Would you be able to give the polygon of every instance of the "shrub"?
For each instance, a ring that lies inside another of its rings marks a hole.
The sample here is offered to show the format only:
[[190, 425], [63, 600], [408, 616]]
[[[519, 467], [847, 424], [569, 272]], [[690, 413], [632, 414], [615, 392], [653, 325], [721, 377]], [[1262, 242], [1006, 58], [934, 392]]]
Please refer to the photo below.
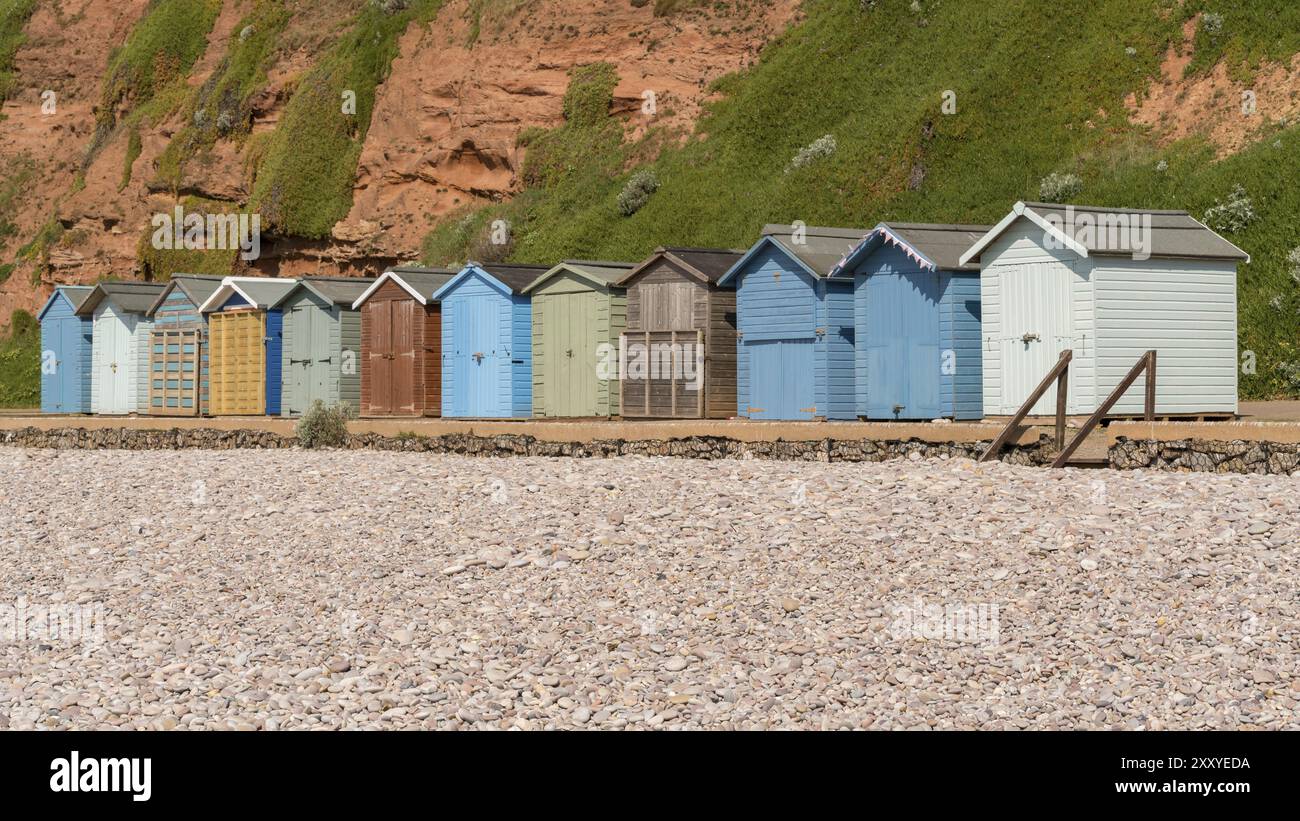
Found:
[[1223, 31], [1224, 18], [1222, 14], [1212, 12], [1208, 12], [1203, 15], [1200, 26], [1213, 41]]
[[341, 403], [328, 407], [322, 400], [316, 399], [296, 424], [296, 433], [301, 445], [306, 448], [339, 447], [346, 443], [348, 435], [347, 422], [355, 416], [352, 406]]
[[1300, 247], [1295, 247], [1289, 253], [1287, 259], [1289, 267], [1289, 271], [1293, 279], [1300, 285]]
[[1243, 229], [1257, 218], [1252, 202], [1241, 185], [1235, 185], [1226, 203], [1216, 199], [1215, 205], [1205, 211], [1204, 222], [1216, 231], [1234, 233]]
[[1079, 176], [1073, 173], [1055, 172], [1040, 180], [1040, 197], [1043, 202], [1054, 203], [1060, 203], [1078, 196], [1083, 188], [1083, 181]]
[[831, 156], [837, 151], [837, 141], [833, 135], [827, 134], [799, 150], [786, 168], [786, 173], [803, 168], [822, 158]]
[[618, 197], [618, 206], [620, 213], [627, 217], [631, 216], [647, 203], [649, 199], [659, 188], [659, 183], [656, 173], [651, 169], [642, 169], [633, 174]]

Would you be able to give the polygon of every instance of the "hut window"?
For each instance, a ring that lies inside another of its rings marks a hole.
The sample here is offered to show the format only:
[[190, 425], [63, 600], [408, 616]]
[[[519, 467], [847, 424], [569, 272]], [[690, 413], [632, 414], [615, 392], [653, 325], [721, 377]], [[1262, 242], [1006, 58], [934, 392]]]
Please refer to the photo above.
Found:
[[642, 326], [645, 331], [691, 330], [693, 326], [693, 313], [692, 309], [695, 287], [689, 283], [658, 283], [644, 285], [642, 291], [643, 317]]

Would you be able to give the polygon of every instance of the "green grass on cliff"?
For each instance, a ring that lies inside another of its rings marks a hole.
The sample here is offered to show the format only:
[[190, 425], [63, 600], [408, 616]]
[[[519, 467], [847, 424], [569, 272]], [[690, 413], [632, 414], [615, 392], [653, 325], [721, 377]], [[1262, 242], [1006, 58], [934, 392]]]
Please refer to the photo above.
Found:
[[13, 70], [15, 54], [25, 41], [23, 29], [37, 5], [36, 0], [0, 0], [0, 104], [4, 101], [12, 89], [15, 79]]
[[311, 238], [326, 238], [334, 224], [345, 217], [351, 208], [353, 180], [365, 137], [370, 125], [377, 86], [388, 74], [392, 60], [397, 54], [398, 40], [412, 21], [429, 21], [443, 0], [412, 0], [404, 5], [367, 2], [350, 29], [301, 80], [286, 107], [279, 125], [259, 151], [255, 185], [251, 200], [252, 208], [262, 214], [264, 226], [275, 233]]
[[[1206, 72], [1222, 60], [1234, 77], [1251, 77], [1266, 60], [1283, 60], [1300, 50], [1300, 5], [1287, 0], [1255, 0], [1247, 9], [1226, 0], [1064, 0], [1052, 3], [994, 0], [976, 4], [949, 0], [806, 0], [807, 21], [770, 42], [754, 69], [716, 82], [720, 95], [687, 143], [662, 151], [650, 164], [661, 186], [632, 217], [623, 217], [615, 204], [644, 147], [592, 139], [583, 158], [558, 174], [529, 175], [533, 157], [524, 164], [528, 188], [510, 204], [490, 206], [489, 213], [513, 224], [513, 260], [544, 263], [567, 258], [639, 259], [660, 244], [748, 247], [764, 223], [791, 221], [866, 228], [884, 219], [994, 223], [1019, 199], [1038, 199], [1041, 178], [1055, 171], [1075, 172], [1085, 183], [1075, 202], [1117, 206], [1187, 209], [1198, 216], [1241, 184], [1253, 202], [1259, 218], [1230, 238], [1254, 256], [1241, 275], [1241, 347], [1257, 354], [1258, 372], [1241, 376], [1243, 399], [1300, 394], [1288, 374], [1300, 372], [1300, 293], [1285, 257], [1300, 241], [1300, 139], [1294, 126], [1260, 123], [1260, 140], [1247, 150], [1219, 162], [1205, 143], [1192, 139], [1164, 148], [1128, 119], [1124, 99], [1158, 75], [1168, 48], [1183, 44], [1182, 26], [1197, 14], [1222, 15], [1214, 33], [1198, 28], [1190, 73]], [[465, 214], [434, 228], [425, 246], [426, 262], [462, 261], [480, 232], [458, 229], [488, 222]], [[789, 165], [801, 149], [829, 133], [836, 140], [835, 152], [796, 170]], [[956, 113], [943, 113], [944, 92], [955, 93]], [[548, 145], [548, 134], [528, 134], [529, 147]]]
[[31, 313], [17, 309], [12, 315], [4, 337], [0, 342], [0, 408], [37, 408], [40, 403], [40, 332], [39, 325]]

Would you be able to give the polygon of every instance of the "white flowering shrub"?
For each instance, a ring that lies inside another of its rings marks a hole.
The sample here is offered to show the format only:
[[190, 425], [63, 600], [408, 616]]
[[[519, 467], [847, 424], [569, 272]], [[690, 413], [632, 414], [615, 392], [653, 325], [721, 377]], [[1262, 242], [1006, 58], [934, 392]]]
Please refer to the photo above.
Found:
[[1257, 218], [1253, 203], [1241, 185], [1235, 185], [1226, 203], [1216, 199], [1215, 205], [1206, 210], [1204, 217], [1204, 222], [1216, 231], [1234, 233], [1243, 229]]
[[799, 150], [786, 168], [787, 174], [791, 171], [803, 168], [820, 159], [831, 156], [837, 151], [837, 141], [833, 135], [827, 134]]
[[1202, 17], [1200, 26], [1212, 40], [1217, 39], [1218, 35], [1222, 33], [1224, 24], [1224, 18], [1222, 14], [1213, 12], [1207, 12]]
[[1083, 190], [1083, 181], [1077, 174], [1055, 172], [1040, 180], [1040, 197], [1043, 202], [1054, 203], [1060, 203], [1077, 196]]
[[1291, 250], [1288, 255], [1287, 260], [1290, 274], [1295, 281], [1300, 285], [1300, 247], [1296, 247]]
[[658, 190], [660, 184], [654, 171], [650, 169], [643, 169], [633, 174], [618, 197], [618, 207], [621, 214], [630, 217], [647, 203], [652, 194]]

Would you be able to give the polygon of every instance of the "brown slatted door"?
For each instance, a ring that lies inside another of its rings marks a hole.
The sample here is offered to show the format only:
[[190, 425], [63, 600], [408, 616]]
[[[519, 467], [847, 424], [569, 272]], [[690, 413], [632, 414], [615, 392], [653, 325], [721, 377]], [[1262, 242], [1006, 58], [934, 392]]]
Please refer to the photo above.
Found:
[[415, 323], [422, 318], [416, 314], [420, 306], [411, 299], [393, 303], [390, 364], [392, 364], [391, 375], [391, 386], [392, 404], [397, 414], [412, 415], [417, 414], [415, 393], [417, 360], [415, 345]]
[[385, 416], [394, 414], [391, 391], [393, 366], [392, 357], [392, 320], [393, 302], [385, 300], [368, 303], [365, 307], [369, 328], [369, 339], [370, 345], [367, 362], [370, 378], [370, 404], [367, 411], [369, 415]]

